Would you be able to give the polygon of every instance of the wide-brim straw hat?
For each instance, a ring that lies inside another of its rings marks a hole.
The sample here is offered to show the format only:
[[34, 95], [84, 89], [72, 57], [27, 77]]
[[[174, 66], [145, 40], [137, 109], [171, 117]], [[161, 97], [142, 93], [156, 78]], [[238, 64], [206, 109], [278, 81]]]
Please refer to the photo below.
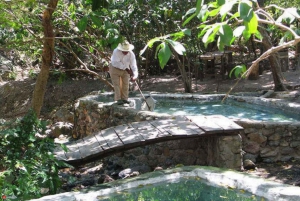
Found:
[[134, 49], [134, 46], [127, 41], [123, 41], [125, 42], [119, 44], [117, 48], [118, 50], [123, 51], [130, 51]]

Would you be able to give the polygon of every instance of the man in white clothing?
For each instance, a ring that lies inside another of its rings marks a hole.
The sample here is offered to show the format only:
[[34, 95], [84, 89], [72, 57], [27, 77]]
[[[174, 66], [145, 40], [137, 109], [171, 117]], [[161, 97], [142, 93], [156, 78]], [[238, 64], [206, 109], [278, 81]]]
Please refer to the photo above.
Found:
[[109, 68], [109, 71], [113, 86], [114, 86], [114, 93], [115, 93], [114, 97], [115, 101], [119, 104], [130, 103], [128, 100], [129, 92], [129, 84], [130, 78], [133, 82], [137, 79], [138, 75], [138, 70], [137, 66], [136, 57], [132, 50], [134, 49], [134, 46], [127, 41], [122, 42], [124, 43], [120, 43], [116, 49], [114, 49], [111, 59], [111, 64]]

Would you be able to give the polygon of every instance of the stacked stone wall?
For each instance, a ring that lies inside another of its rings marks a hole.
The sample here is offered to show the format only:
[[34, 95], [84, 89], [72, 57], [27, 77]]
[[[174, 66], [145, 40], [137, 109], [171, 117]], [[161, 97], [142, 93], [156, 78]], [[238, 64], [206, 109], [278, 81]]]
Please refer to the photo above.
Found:
[[264, 162], [269, 162], [286, 161], [294, 159], [300, 159], [300, 122], [291, 122], [287, 123], [283, 122], [263, 122], [241, 121], [237, 121], [235, 122], [245, 129], [241, 133], [243, 145], [244, 156], [244, 160], [249, 159], [255, 162], [263, 161]]

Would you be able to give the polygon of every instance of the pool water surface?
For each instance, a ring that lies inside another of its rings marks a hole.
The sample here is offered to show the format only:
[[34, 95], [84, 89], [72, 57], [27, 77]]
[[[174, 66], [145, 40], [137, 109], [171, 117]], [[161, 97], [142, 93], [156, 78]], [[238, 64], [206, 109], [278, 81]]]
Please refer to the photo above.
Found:
[[148, 201], [181, 201], [185, 200], [192, 201], [204, 201], [208, 200], [219, 201], [229, 200], [240, 201], [246, 201], [265, 200], [264, 198], [257, 196], [243, 190], [239, 190], [220, 186], [215, 186], [202, 179], [199, 177], [186, 177], [173, 181], [166, 181], [153, 185], [139, 186], [138, 188], [128, 189], [124, 191], [120, 191], [113, 194], [108, 197], [101, 198], [101, 200], [106, 201], [118, 201], [122, 200], [131, 201], [141, 200]]
[[248, 119], [261, 121], [282, 122], [287, 122], [300, 121], [299, 115], [294, 114], [290, 112], [279, 110], [281, 109], [267, 107], [255, 104], [251, 104], [244, 102], [239, 102], [230, 100], [226, 100], [225, 103], [221, 103], [221, 101], [201, 102], [201, 101], [186, 99], [177, 99], [159, 98], [157, 100], [154, 112], [161, 113], [166, 113], [172, 115], [221, 115], [225, 116], [229, 118]]

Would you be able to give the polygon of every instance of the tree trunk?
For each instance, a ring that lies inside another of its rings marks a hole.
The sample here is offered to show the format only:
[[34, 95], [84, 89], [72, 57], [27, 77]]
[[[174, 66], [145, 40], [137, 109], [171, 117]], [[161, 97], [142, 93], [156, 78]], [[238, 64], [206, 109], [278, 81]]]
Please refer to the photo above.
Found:
[[[274, 91], [285, 91], [287, 90], [282, 81], [283, 79], [283, 75], [282, 75], [280, 66], [279, 61], [278, 53], [274, 53], [276, 54], [272, 54], [269, 56], [269, 60], [273, 78], [274, 82]], [[262, 41], [264, 48], [265, 49], [267, 50], [272, 48], [273, 46], [271, 42], [270, 36], [264, 28], [259, 28], [259, 30], [262, 35], [263, 39]]]
[[42, 25], [44, 29], [44, 37], [42, 58], [42, 62], [41, 69], [36, 82], [33, 94], [32, 103], [32, 107], [35, 112], [37, 116], [39, 116], [43, 103], [46, 90], [49, 73], [54, 54], [54, 45], [55, 41], [53, 29], [51, 21], [52, 15], [56, 8], [58, 1], [59, 0], [49, 0], [48, 7], [44, 10], [42, 18]]
[[[189, 77], [185, 69], [185, 65], [181, 61], [177, 53], [174, 51], [172, 52], [174, 52], [176, 53], [173, 53], [175, 56], [176, 61], [181, 74], [185, 90], [185, 93], [192, 93], [192, 88], [190, 75]], [[184, 56], [183, 57], [184, 59]]]

